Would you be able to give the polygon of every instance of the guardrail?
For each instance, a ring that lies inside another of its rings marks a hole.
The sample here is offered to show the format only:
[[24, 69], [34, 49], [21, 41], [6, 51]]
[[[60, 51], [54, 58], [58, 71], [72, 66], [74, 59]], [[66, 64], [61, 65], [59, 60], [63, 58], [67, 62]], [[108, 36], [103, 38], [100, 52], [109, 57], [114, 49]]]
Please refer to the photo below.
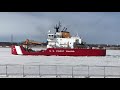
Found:
[[48, 77], [49, 79], [50, 77], [57, 78], [83, 78], [81, 77], [86, 78], [97, 78], [102, 77], [100, 78], [116, 77], [120, 77], [120, 66], [84, 66], [76, 65], [78, 66], [66, 65], [0, 65], [0, 78], [1, 76], [8, 77], [14, 76], [17, 77], [31, 77], [29, 76], [41, 78], [43, 77], [44, 78]]

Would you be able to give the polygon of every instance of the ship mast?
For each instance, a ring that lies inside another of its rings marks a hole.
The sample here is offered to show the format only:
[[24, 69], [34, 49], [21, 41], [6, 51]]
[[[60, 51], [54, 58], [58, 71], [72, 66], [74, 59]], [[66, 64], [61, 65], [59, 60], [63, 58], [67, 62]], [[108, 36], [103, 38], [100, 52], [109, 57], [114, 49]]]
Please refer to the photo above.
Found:
[[57, 23], [55, 27], [54, 25], [54, 29], [56, 29], [56, 32], [59, 32], [60, 27], [61, 29], [61, 25], [60, 20], [58, 26]]

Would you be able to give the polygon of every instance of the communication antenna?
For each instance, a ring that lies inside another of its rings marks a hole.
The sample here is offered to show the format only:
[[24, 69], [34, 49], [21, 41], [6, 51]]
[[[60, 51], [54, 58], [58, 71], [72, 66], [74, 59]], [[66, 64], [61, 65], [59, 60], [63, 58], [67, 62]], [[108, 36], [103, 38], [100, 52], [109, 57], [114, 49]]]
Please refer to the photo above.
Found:
[[64, 32], [65, 28], [65, 26], [63, 29]]
[[60, 20], [59, 22], [59, 28], [61, 28], [61, 25], [62, 27]]
[[54, 25], [54, 29], [56, 29], [56, 32], [59, 32], [60, 27], [61, 29], [61, 25], [60, 20], [57, 26], [57, 23], [55, 27]]

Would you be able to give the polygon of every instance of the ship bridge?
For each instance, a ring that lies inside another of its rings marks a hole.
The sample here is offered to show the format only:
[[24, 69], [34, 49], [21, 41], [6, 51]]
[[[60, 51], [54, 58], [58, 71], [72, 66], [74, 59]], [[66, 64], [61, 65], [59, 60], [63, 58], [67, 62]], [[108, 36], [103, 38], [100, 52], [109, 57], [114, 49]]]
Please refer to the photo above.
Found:
[[54, 48], [59, 47], [62, 48], [60, 47], [69, 48], [74, 48], [74, 44], [81, 44], [82, 40], [81, 42], [81, 38], [77, 37], [71, 37], [70, 32], [66, 31], [68, 29], [64, 27], [62, 31], [61, 28], [61, 24], [59, 23], [58, 27], [57, 25], [53, 28], [57, 30], [56, 31], [54, 34], [49, 33], [48, 36], [48, 40], [47, 38], [48, 43], [47, 48], [51, 48], [56, 47]]

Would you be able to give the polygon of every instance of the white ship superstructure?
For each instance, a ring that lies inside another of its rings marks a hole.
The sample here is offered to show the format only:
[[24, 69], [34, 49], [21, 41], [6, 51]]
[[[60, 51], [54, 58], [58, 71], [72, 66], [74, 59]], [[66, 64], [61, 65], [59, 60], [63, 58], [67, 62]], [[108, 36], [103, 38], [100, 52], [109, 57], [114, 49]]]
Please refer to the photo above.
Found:
[[74, 37], [70, 35], [70, 33], [66, 31], [67, 27], [66, 30], [64, 26], [64, 29], [61, 31], [59, 31], [61, 24], [60, 26], [60, 22], [58, 27], [56, 24], [55, 30], [56, 28], [56, 32], [53, 34], [49, 33], [48, 36], [48, 40], [47, 38], [48, 43], [47, 48], [74, 48], [74, 45], [77, 44], [81, 44], [82, 43], [82, 39], [78, 36], [74, 36]]

